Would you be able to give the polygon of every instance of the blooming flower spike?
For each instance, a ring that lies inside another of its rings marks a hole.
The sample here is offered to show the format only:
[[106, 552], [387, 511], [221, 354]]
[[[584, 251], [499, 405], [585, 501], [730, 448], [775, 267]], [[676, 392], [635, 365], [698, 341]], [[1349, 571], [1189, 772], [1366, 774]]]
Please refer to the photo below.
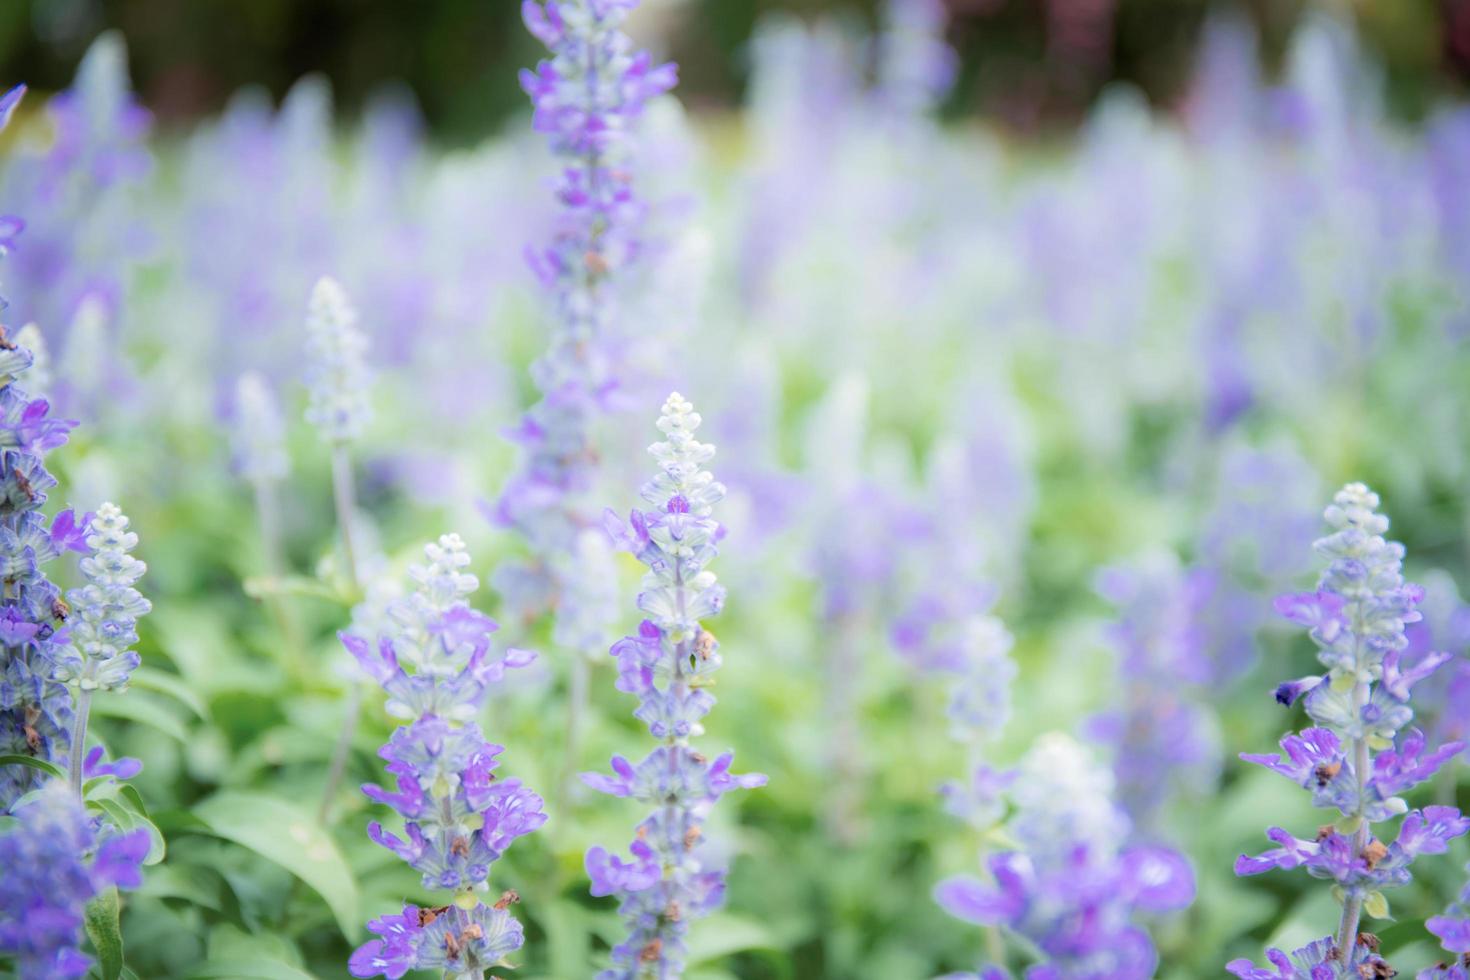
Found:
[[646, 616], [636, 633], [611, 647], [618, 662], [618, 688], [640, 699], [635, 715], [660, 743], [639, 763], [614, 756], [611, 775], [588, 773], [582, 777], [593, 788], [613, 796], [634, 799], [655, 809], [639, 826], [627, 860], [596, 846], [585, 854], [593, 896], [617, 896], [629, 937], [612, 950], [612, 967], [597, 975], [603, 980], [634, 980], [645, 977], [674, 978], [682, 975], [689, 923], [720, 905], [724, 888], [724, 872], [705, 868], [700, 858], [703, 824], [712, 805], [728, 791], [765, 785], [763, 774], [733, 775], [728, 751], [712, 760], [691, 748], [690, 739], [702, 733], [701, 720], [716, 701], [705, 688], [721, 661], [718, 642], [700, 621], [720, 611], [725, 593], [708, 567], [724, 531], [711, 515], [726, 491], [704, 467], [716, 450], [694, 438], [702, 419], [690, 403], [675, 392], [665, 403], [657, 425], [665, 438], [649, 448], [661, 471], [641, 488], [641, 496], [651, 510], [633, 509], [627, 524], [609, 512], [608, 525], [616, 540], [649, 568], [636, 603]]
[[[1276, 603], [1277, 612], [1308, 630], [1326, 674], [1283, 683], [1275, 699], [1286, 706], [1301, 701], [1315, 725], [1281, 740], [1281, 754], [1244, 754], [1241, 758], [1283, 775], [1310, 793], [1316, 806], [1336, 811], [1336, 819], [1305, 840], [1275, 826], [1266, 835], [1276, 846], [1256, 856], [1242, 855], [1234, 865], [1238, 876], [1302, 867], [1312, 876], [1333, 882], [1343, 907], [1336, 933], [1288, 955], [1276, 949], [1267, 953], [1275, 972], [1238, 959], [1227, 968], [1241, 978], [1327, 978], [1393, 975], [1359, 927], [1363, 913], [1384, 919], [1389, 913], [1384, 890], [1410, 882], [1410, 866], [1419, 855], [1444, 853], [1452, 839], [1470, 832], [1470, 820], [1448, 805], [1409, 811], [1402, 794], [1430, 778], [1465, 746], [1457, 741], [1429, 749], [1423, 733], [1411, 727], [1410, 687], [1449, 659], [1440, 652], [1425, 653], [1412, 665], [1405, 663], [1405, 625], [1417, 621], [1423, 590], [1402, 580], [1403, 545], [1385, 540], [1388, 519], [1377, 512], [1380, 499], [1363, 484], [1349, 484], [1339, 491], [1323, 515], [1333, 532], [1315, 542], [1315, 550], [1329, 561], [1314, 591], [1282, 596]], [[1379, 839], [1373, 825], [1403, 816], [1395, 840]]]
[[343, 633], [343, 643], [388, 694], [388, 713], [407, 721], [380, 751], [394, 785], [363, 787], [367, 797], [396, 811], [403, 821], [402, 837], [373, 820], [367, 835], [420, 873], [424, 889], [451, 893], [445, 907], [419, 908], [412, 905], [368, 923], [376, 937], [354, 951], [348, 967], [354, 977], [401, 977], [410, 969], [439, 970], [444, 978], [478, 978], [523, 944], [523, 929], [507, 909], [514, 892], [486, 905], [481, 899], [488, 889], [491, 868], [515, 839], [539, 828], [546, 821], [541, 798], [516, 779], [498, 779], [494, 772], [504, 747], [487, 742], [474, 720], [490, 685], [501, 680], [506, 669], [530, 664], [533, 655], [516, 649], [492, 655], [491, 638], [498, 625], [467, 604], [479, 581], [465, 570], [470, 560], [460, 537], [451, 533], [425, 547], [426, 562], [409, 570], [418, 588], [389, 607], [389, 630], [375, 640]]

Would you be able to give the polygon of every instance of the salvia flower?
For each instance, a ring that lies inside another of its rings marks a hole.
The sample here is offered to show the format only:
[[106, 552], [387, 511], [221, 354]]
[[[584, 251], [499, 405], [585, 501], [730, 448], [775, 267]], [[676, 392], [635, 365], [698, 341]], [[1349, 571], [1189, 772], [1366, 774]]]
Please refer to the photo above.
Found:
[[243, 478], [256, 486], [278, 482], [289, 474], [290, 462], [285, 443], [285, 424], [275, 395], [266, 379], [259, 372], [249, 371], [239, 377], [235, 389], [233, 437], [236, 468]]
[[5, 884], [0, 890], [0, 952], [12, 958], [19, 977], [25, 980], [55, 980], [86, 976], [92, 961], [80, 951], [84, 909], [93, 898], [111, 887], [135, 888], [142, 884], [141, 865], [150, 848], [148, 831], [142, 829], [120, 832], [89, 818], [80, 798], [60, 780], [53, 780], [13, 809], [14, 823], [0, 838], [0, 866], [5, 869]]
[[1092, 718], [1089, 732], [1114, 748], [1114, 771], [1118, 786], [1118, 799], [1140, 831], [1150, 832], [1166, 803], [1179, 791], [1198, 795], [1211, 789], [1221, 768], [1218, 724], [1202, 692], [1214, 677], [1206, 649], [1210, 638], [1204, 633], [1199, 612], [1215, 586], [1214, 578], [1208, 571], [1183, 569], [1171, 553], [1148, 556], [1129, 566], [1105, 569], [1097, 578], [1097, 592], [1117, 607], [1118, 617], [1109, 630], [1122, 688], [1119, 707]]
[[529, 563], [504, 566], [495, 582], [520, 616], [528, 618], [555, 607], [559, 638], [586, 653], [601, 647], [614, 611], [600, 585], [610, 579], [608, 556], [589, 553], [583, 534], [597, 523], [578, 500], [590, 487], [598, 460], [593, 429], [620, 384], [615, 341], [617, 281], [640, 254], [639, 232], [644, 210], [632, 188], [631, 136], [646, 101], [670, 89], [677, 79], [673, 64], [655, 65], [647, 52], [634, 52], [620, 27], [637, 0], [525, 0], [521, 9], [527, 28], [553, 55], [522, 75], [520, 82], [534, 104], [534, 127], [547, 136], [562, 168], [556, 186], [559, 214], [552, 244], [528, 251], [530, 263], [550, 295], [554, 307], [550, 347], [531, 369], [541, 397], [510, 435], [524, 450], [520, 468], [504, 488], [495, 507], [494, 519], [524, 536], [532, 553]]
[[988, 743], [1001, 733], [1011, 716], [1012, 685], [1018, 669], [1009, 653], [1015, 640], [998, 618], [979, 614], [962, 622], [957, 630], [958, 638], [948, 662], [959, 675], [951, 691], [949, 710], [952, 736], [967, 747], [970, 776], [968, 782], [951, 782], [940, 788], [948, 811], [983, 830], [990, 830], [1004, 813], [1004, 794], [1014, 782], [1014, 774], [995, 771], [984, 757]]
[[914, 116], [929, 111], [947, 95], [957, 76], [958, 57], [943, 37], [949, 22], [944, 0], [888, 0], [885, 9], [885, 28], [879, 40], [878, 75], [882, 97], [894, 111]]
[[[935, 899], [953, 916], [985, 926], [1002, 926], [1031, 943], [1043, 958], [1026, 972], [1027, 980], [1146, 980], [1154, 975], [1158, 957], [1151, 938], [1137, 920], [1140, 914], [1168, 912], [1189, 906], [1195, 894], [1194, 872], [1185, 857], [1165, 847], [1123, 844], [1129, 829], [1128, 817], [1112, 802], [1112, 776], [1072, 737], [1054, 732], [1039, 739], [1022, 761], [1009, 792], [1012, 813], [1004, 828], [1017, 846], [989, 855], [986, 879], [960, 875], [937, 886]], [[1001, 965], [989, 965], [975, 977], [992, 980], [1010, 977]]]
[[[56, 481], [45, 468], [45, 453], [65, 443], [75, 423], [51, 418], [47, 400], [28, 396], [15, 380], [30, 367], [31, 353], [6, 339], [0, 327], [0, 562], [7, 585], [0, 599], [0, 754], [23, 754], [64, 766], [68, 752], [74, 715], [71, 695], [57, 674], [57, 664], [69, 655], [64, 626], [69, 613], [58, 588], [47, 579], [43, 567], [66, 551], [87, 552], [84, 530], [90, 520], [65, 509], [48, 522], [41, 512]], [[8, 765], [0, 770], [0, 813], [7, 810], [38, 781], [35, 769]]]
[[477, 578], [465, 570], [471, 560], [460, 537], [449, 533], [425, 548], [426, 562], [409, 570], [416, 589], [389, 606], [386, 631], [374, 643], [363, 637], [343, 633], [341, 641], [388, 694], [388, 712], [407, 721], [379, 752], [394, 780], [392, 787], [364, 786], [364, 794], [402, 817], [401, 835], [374, 821], [368, 826], [369, 837], [421, 873], [424, 888], [452, 892], [452, 902], [443, 908], [404, 907], [403, 912], [375, 919], [368, 928], [378, 936], [355, 951], [348, 966], [355, 977], [401, 977], [410, 969], [438, 969], [445, 978], [478, 978], [523, 944], [522, 928], [507, 910], [509, 899], [485, 905], [480, 898], [489, 887], [490, 868], [515, 839], [539, 828], [546, 820], [540, 797], [515, 779], [499, 780], [494, 773], [504, 747], [487, 742], [473, 721], [490, 685], [500, 680], [507, 668], [528, 665], [534, 655], [514, 649], [498, 655], [490, 650], [497, 623], [468, 606], [467, 598], [478, 586]]
[[[1316, 725], [1281, 739], [1281, 754], [1243, 754], [1243, 759], [1282, 774], [1312, 794], [1315, 805], [1338, 811], [1338, 819], [1304, 840], [1277, 826], [1266, 834], [1276, 846], [1256, 856], [1241, 855], [1234, 868], [1239, 876], [1302, 867], [1312, 876], [1331, 881], [1344, 907], [1337, 932], [1323, 941], [1328, 951], [1313, 962], [1319, 943], [1286, 957], [1277, 950], [1269, 956], [1278, 973], [1261, 970], [1243, 959], [1227, 965], [1238, 977], [1347, 977], [1345, 961], [1362, 956], [1358, 928], [1362, 912], [1385, 918], [1389, 907], [1382, 890], [1409, 883], [1411, 863], [1422, 854], [1445, 853], [1449, 841], [1470, 831], [1470, 820], [1448, 805], [1409, 811], [1401, 795], [1427, 779], [1464, 748], [1458, 741], [1431, 748], [1420, 731], [1407, 727], [1414, 716], [1409, 704], [1411, 686], [1449, 659], [1446, 653], [1428, 653], [1407, 667], [1405, 625], [1417, 621], [1423, 590], [1402, 580], [1403, 546], [1383, 538], [1389, 523], [1377, 510], [1379, 498], [1362, 484], [1347, 484], [1323, 515], [1334, 531], [1314, 544], [1329, 563], [1313, 592], [1284, 595], [1275, 602], [1279, 613], [1309, 630], [1327, 674], [1286, 682], [1277, 689], [1277, 700], [1288, 705], [1300, 699]], [[1374, 834], [1373, 823], [1404, 816], [1392, 843]]]
[[613, 796], [634, 799], [655, 809], [639, 826], [627, 860], [596, 846], [585, 855], [593, 896], [617, 895], [629, 938], [612, 949], [612, 967], [597, 975], [603, 980], [682, 976], [689, 923], [720, 905], [724, 888], [724, 872], [705, 868], [699, 856], [703, 824], [712, 806], [728, 791], [765, 785], [765, 775], [732, 775], [730, 752], [711, 759], [691, 748], [690, 738], [703, 732], [701, 721], [716, 701], [705, 688], [721, 662], [718, 640], [700, 622], [722, 609], [725, 592], [707, 566], [716, 555], [722, 529], [711, 513], [726, 491], [703, 466], [714, 454], [714, 447], [694, 438], [702, 417], [676, 392], [666, 400], [657, 427], [666, 437], [649, 448], [661, 471], [640, 489], [649, 510], [634, 509], [626, 523], [609, 511], [606, 522], [616, 541], [649, 568], [636, 604], [646, 616], [636, 634], [620, 640], [610, 650], [618, 662], [618, 688], [640, 699], [635, 714], [660, 742], [640, 763], [614, 756], [611, 775], [588, 773], [582, 779], [593, 788]]
[[343, 287], [334, 279], [323, 277], [317, 281], [311, 293], [306, 324], [307, 343], [306, 379], [310, 394], [305, 419], [318, 429], [325, 441], [334, 444], [351, 442], [362, 434], [371, 416], [369, 377], [365, 357], [368, 341], [357, 325], [357, 315]]
[[112, 503], [103, 503], [90, 522], [84, 541], [91, 554], [81, 560], [80, 568], [88, 583], [67, 593], [72, 612], [69, 622], [70, 646], [59, 659], [57, 678], [86, 691], [104, 690], [117, 691], [125, 687], [132, 672], [140, 662], [139, 654], [130, 648], [138, 641], [137, 620], [151, 610], [151, 603], [133, 587], [146, 571], [147, 565], [130, 554], [138, 542], [138, 535], [128, 529], [129, 519]]

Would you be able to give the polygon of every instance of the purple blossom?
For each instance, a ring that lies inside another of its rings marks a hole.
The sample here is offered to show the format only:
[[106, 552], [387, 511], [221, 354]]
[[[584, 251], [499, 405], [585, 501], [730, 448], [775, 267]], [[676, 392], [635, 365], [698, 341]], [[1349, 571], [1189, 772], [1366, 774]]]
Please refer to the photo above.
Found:
[[[1277, 846], [1256, 856], [1241, 855], [1234, 867], [1238, 876], [1302, 867], [1312, 876], [1334, 881], [1344, 907], [1335, 936], [1287, 957], [1274, 949], [1268, 955], [1275, 973], [1238, 960], [1228, 969], [1247, 979], [1276, 977], [1334, 978], [1341, 975], [1323, 961], [1350, 947], [1359, 957], [1359, 926], [1362, 913], [1383, 916], [1388, 906], [1381, 890], [1408, 884], [1416, 857], [1445, 852], [1449, 841], [1470, 831], [1470, 820], [1448, 805], [1409, 811], [1401, 795], [1426, 780], [1464, 749], [1461, 742], [1448, 742], [1431, 751], [1421, 730], [1405, 728], [1413, 718], [1409, 689], [1449, 658], [1428, 652], [1407, 669], [1400, 667], [1409, 642], [1405, 627], [1418, 621], [1423, 590], [1402, 580], [1403, 546], [1384, 539], [1389, 521], [1377, 511], [1379, 498], [1361, 484], [1348, 484], [1334, 498], [1324, 515], [1333, 532], [1313, 545], [1329, 562], [1313, 592], [1287, 594], [1276, 601], [1276, 611], [1308, 629], [1327, 675], [1288, 682], [1277, 688], [1276, 701], [1289, 706], [1300, 700], [1316, 725], [1281, 739], [1281, 755], [1245, 754], [1241, 758], [1282, 774], [1311, 793], [1317, 807], [1336, 809], [1339, 818], [1306, 841], [1276, 826], [1266, 833]], [[1377, 839], [1371, 825], [1405, 814], [1392, 845]]]
[[353, 977], [366, 978], [381, 975], [396, 980], [412, 969], [438, 970], [445, 980], [468, 980], [481, 977], [524, 943], [523, 926], [505, 909], [503, 901], [492, 906], [480, 904], [469, 910], [453, 905], [431, 909], [405, 905], [401, 913], [385, 915], [368, 923], [368, 929], [379, 937], [360, 946], [350, 957], [349, 970]]
[[1107, 569], [1098, 576], [1097, 592], [1117, 606], [1119, 617], [1108, 633], [1114, 646], [1121, 685], [1121, 708], [1092, 718], [1087, 731], [1113, 748], [1118, 800], [1141, 830], [1150, 831], [1168, 800], [1177, 793], [1198, 795], [1211, 789], [1219, 774], [1218, 720], [1207, 706], [1206, 687], [1214, 678], [1213, 665], [1206, 652], [1210, 639], [1204, 632], [1199, 611], [1215, 585], [1213, 576], [1201, 570], [1183, 571], [1171, 553], [1143, 559], [1132, 566]]
[[5, 887], [0, 890], [0, 952], [12, 958], [20, 977], [61, 978], [85, 976], [91, 963], [80, 951], [84, 907], [97, 895], [111, 887], [136, 888], [141, 884], [141, 864], [150, 847], [147, 830], [117, 831], [90, 820], [79, 798], [61, 780], [53, 780], [14, 809], [15, 824], [0, 836], [0, 866], [5, 867]]
[[403, 836], [386, 830], [377, 820], [368, 824], [368, 837], [420, 872], [423, 888], [454, 892], [453, 903], [437, 910], [406, 906], [402, 913], [375, 919], [368, 928], [379, 936], [355, 950], [348, 964], [354, 977], [401, 977], [410, 969], [442, 969], [444, 977], [476, 978], [523, 943], [522, 927], [506, 910], [504, 900], [490, 907], [481, 902], [494, 864], [514, 840], [543, 826], [542, 799], [516, 779], [500, 780], [494, 774], [504, 747], [487, 742], [473, 720], [490, 685], [501, 679], [506, 668], [529, 665], [533, 655], [513, 649], [492, 658], [489, 641], [498, 624], [469, 606], [466, 598], [479, 586], [476, 577], [464, 570], [470, 559], [459, 536], [450, 534], [425, 547], [426, 563], [409, 570], [418, 590], [392, 603], [387, 616], [388, 631], [374, 645], [361, 636], [342, 634], [344, 645], [389, 694], [389, 711], [408, 720], [379, 752], [395, 786], [364, 785], [363, 794], [403, 816]]
[[718, 642], [699, 620], [720, 610], [725, 595], [706, 565], [714, 558], [723, 532], [711, 513], [726, 491], [703, 466], [714, 454], [714, 448], [694, 438], [702, 419], [677, 392], [665, 401], [657, 426], [666, 438], [649, 447], [662, 472], [642, 487], [641, 497], [653, 509], [632, 511], [626, 524], [615, 518], [609, 521], [616, 541], [649, 567], [637, 605], [648, 615], [636, 634], [614, 644], [610, 652], [619, 660], [619, 689], [635, 694], [641, 703], [635, 714], [661, 743], [637, 764], [617, 755], [611, 761], [612, 774], [586, 773], [581, 777], [590, 787], [614, 797], [634, 799], [655, 809], [639, 826], [628, 862], [598, 846], [587, 851], [586, 866], [594, 896], [618, 895], [629, 938], [612, 949], [612, 967], [598, 974], [600, 980], [634, 980], [650, 973], [669, 978], [682, 974], [689, 922], [717, 908], [723, 896], [724, 873], [701, 866], [702, 825], [713, 805], [728, 791], [765, 785], [765, 775], [731, 773], [732, 754], [727, 752], [711, 760], [691, 747], [688, 740], [704, 731], [699, 723], [715, 699], [700, 688], [721, 664]]
[[1342, 976], [1367, 977], [1395, 975], [1371, 945], [1356, 943], [1347, 963], [1343, 963], [1332, 937], [1327, 937], [1316, 941], [1288, 955], [1279, 949], [1269, 949], [1266, 955], [1272, 969], [1259, 968], [1247, 959], [1236, 959], [1227, 964], [1226, 969], [1242, 980], [1335, 980]]
[[[991, 854], [987, 861], [988, 881], [963, 875], [940, 883], [934, 898], [949, 914], [977, 924], [1006, 927], [1034, 945], [1044, 958], [1025, 975], [1072, 980], [1146, 980], [1154, 974], [1158, 958], [1148, 934], [1135, 921], [1136, 914], [1172, 912], [1190, 905], [1196, 894], [1194, 871], [1184, 856], [1168, 848], [1151, 845], [1121, 846], [1129, 824], [1110, 798], [1112, 778], [1106, 769], [1098, 769], [1084, 748], [1067, 736], [1051, 734], [1036, 742], [1013, 777], [1010, 795], [1014, 810], [1004, 829], [1019, 846]], [[981, 976], [1005, 976], [992, 966]]]
[[527, 249], [527, 258], [554, 306], [550, 346], [530, 371], [541, 396], [509, 435], [522, 447], [522, 461], [489, 511], [496, 523], [515, 529], [531, 547], [529, 561], [502, 566], [495, 583], [519, 618], [527, 620], [554, 609], [554, 640], [584, 655], [602, 647], [616, 607], [609, 556], [583, 500], [598, 465], [593, 427], [629, 380], [618, 341], [618, 291], [643, 250], [639, 235], [645, 209], [633, 191], [633, 168], [628, 165], [637, 121], [647, 101], [674, 86], [677, 72], [672, 64], [655, 65], [646, 52], [632, 53], [620, 26], [636, 2], [600, 0], [523, 0], [522, 13], [527, 30], [550, 49], [551, 57], [519, 77], [534, 106], [533, 128], [546, 135], [562, 166], [554, 188], [560, 209], [550, 246]]

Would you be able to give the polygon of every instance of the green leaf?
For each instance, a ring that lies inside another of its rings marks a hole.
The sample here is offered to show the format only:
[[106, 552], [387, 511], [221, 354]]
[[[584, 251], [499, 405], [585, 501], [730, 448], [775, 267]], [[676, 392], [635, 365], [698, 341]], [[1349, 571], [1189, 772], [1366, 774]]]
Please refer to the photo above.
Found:
[[289, 801], [261, 793], [225, 791], [211, 797], [194, 807], [194, 813], [209, 833], [247, 848], [283, 867], [316, 891], [331, 910], [344, 935], [350, 940], [357, 936], [360, 928], [357, 911], [358, 898], [355, 880], [341, 852], [311, 814]]
[[779, 947], [779, 943], [768, 927], [759, 921], [727, 913], [716, 913], [700, 923], [700, 929], [692, 930], [688, 946], [688, 959], [691, 964], [706, 963], [740, 951], [752, 949], [774, 949]]
[[183, 682], [178, 675], [148, 667], [140, 666], [133, 671], [130, 682], [133, 687], [156, 692], [171, 697], [189, 709], [201, 720], [209, 720], [208, 706], [193, 689]]
[[195, 906], [218, 911], [220, 907], [217, 889], [213, 891], [202, 882], [209, 873], [196, 866], [190, 866], [188, 871], [168, 864], [154, 870], [145, 876], [143, 884], [134, 894], [158, 899], [169, 898], [183, 900]]
[[0, 766], [13, 765], [26, 766], [60, 778], [65, 776], [64, 771], [48, 761], [21, 754], [5, 754], [0, 756]]
[[84, 926], [97, 954], [98, 966], [103, 980], [118, 980], [123, 968], [123, 947], [119, 921], [120, 905], [116, 888], [109, 887], [86, 905], [84, 916]]
[[190, 741], [188, 731], [180, 719], [164, 699], [136, 690], [117, 697], [102, 698], [93, 702], [91, 710], [94, 716], [100, 715], [125, 719], [152, 727], [182, 743]]
[[354, 604], [354, 599], [342, 590], [320, 579], [301, 576], [280, 577], [253, 577], [246, 580], [243, 586], [245, 593], [252, 598], [261, 599], [282, 596], [296, 596], [317, 598], [349, 606]]
[[1389, 917], [1389, 904], [1385, 896], [1380, 891], [1372, 891], [1365, 897], [1363, 908], [1368, 915], [1376, 919], [1385, 919]]
[[227, 978], [231, 980], [317, 980], [314, 975], [280, 961], [263, 958], [214, 960], [197, 968], [188, 975], [192, 978]]

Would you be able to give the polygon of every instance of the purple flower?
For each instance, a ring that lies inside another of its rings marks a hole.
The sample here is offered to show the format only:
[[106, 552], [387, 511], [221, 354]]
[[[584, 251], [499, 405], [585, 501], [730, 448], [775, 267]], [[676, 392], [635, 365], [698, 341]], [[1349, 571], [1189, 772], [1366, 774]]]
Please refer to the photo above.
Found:
[[[1261, 970], [1243, 959], [1227, 967], [1246, 980], [1275, 977], [1333, 978], [1342, 975], [1327, 959], [1342, 960], [1335, 950], [1352, 949], [1351, 963], [1366, 955], [1358, 941], [1361, 914], [1383, 915], [1387, 905], [1380, 890], [1409, 883], [1411, 863], [1421, 855], [1444, 853], [1450, 840], [1470, 831], [1470, 820], [1451, 807], [1433, 806], [1406, 813], [1393, 844], [1386, 844], [1373, 835], [1372, 825], [1406, 812], [1401, 794], [1428, 779], [1464, 748], [1458, 741], [1428, 751], [1424, 734], [1417, 729], [1401, 732], [1413, 717], [1409, 689], [1449, 658], [1428, 652], [1407, 669], [1400, 667], [1409, 642], [1404, 629], [1421, 618], [1417, 608], [1426, 593], [1402, 579], [1403, 546], [1384, 539], [1389, 521], [1376, 511], [1380, 500], [1362, 484], [1348, 484], [1334, 498], [1324, 515], [1333, 532], [1313, 543], [1315, 550], [1329, 561], [1314, 592], [1286, 594], [1276, 601], [1277, 611], [1308, 629], [1327, 674], [1281, 684], [1276, 699], [1289, 707], [1300, 699], [1317, 726], [1281, 739], [1282, 755], [1243, 754], [1241, 758], [1281, 773], [1311, 793], [1316, 806], [1335, 809], [1341, 817], [1306, 841], [1276, 826], [1266, 834], [1278, 846], [1255, 856], [1241, 855], [1234, 866], [1238, 876], [1302, 867], [1312, 876], [1334, 881], [1344, 908], [1334, 936], [1287, 957], [1274, 949], [1267, 954], [1276, 971]], [[1376, 968], [1376, 948], [1364, 964]]]
[[1144, 980], [1152, 976], [1158, 960], [1149, 936], [1132, 921], [1134, 913], [1164, 913], [1184, 908], [1194, 900], [1196, 888], [1193, 868], [1183, 854], [1155, 845], [1120, 846], [1129, 824], [1110, 798], [1110, 772], [1096, 766], [1085, 749], [1069, 737], [1054, 733], [1043, 737], [1032, 747], [1012, 781], [1013, 812], [1005, 826], [1006, 837], [1020, 846], [989, 855], [989, 881], [963, 876], [942, 881], [935, 891], [935, 900], [953, 916], [982, 925], [1001, 926], [1023, 937], [1043, 955], [1026, 977]]
[[546, 289], [552, 306], [551, 341], [530, 372], [541, 396], [510, 435], [522, 447], [522, 461], [490, 510], [498, 524], [515, 529], [530, 545], [530, 560], [502, 567], [495, 582], [520, 620], [554, 610], [554, 640], [583, 654], [602, 648], [617, 607], [609, 558], [602, 540], [585, 532], [597, 523], [583, 501], [598, 466], [593, 427], [634, 373], [624, 354], [617, 304], [620, 281], [645, 251], [639, 235], [645, 208], [633, 191], [633, 169], [626, 160], [644, 103], [676, 84], [674, 65], [655, 65], [646, 52], [632, 53], [621, 24], [636, 3], [625, 0], [525, 0], [521, 12], [528, 31], [550, 49], [551, 57], [519, 78], [534, 107], [533, 127], [546, 135], [562, 166], [553, 188], [560, 208], [550, 245], [526, 249], [529, 264]]
[[494, 659], [488, 653], [496, 622], [469, 607], [467, 597], [479, 586], [476, 577], [464, 571], [470, 560], [462, 541], [452, 533], [425, 547], [426, 563], [409, 570], [419, 589], [393, 603], [386, 619], [389, 631], [374, 645], [362, 637], [342, 633], [343, 644], [389, 695], [388, 710], [408, 720], [379, 752], [395, 786], [366, 785], [362, 791], [374, 802], [391, 807], [404, 818], [403, 836], [387, 831], [377, 820], [369, 823], [368, 836], [419, 872], [424, 889], [454, 892], [454, 903], [438, 910], [406, 906], [402, 913], [375, 919], [368, 928], [379, 936], [354, 951], [348, 967], [355, 977], [401, 977], [411, 969], [443, 970], [445, 976], [475, 977], [523, 944], [522, 927], [499, 902], [493, 907], [480, 903], [494, 863], [516, 839], [540, 828], [546, 821], [541, 798], [515, 779], [499, 780], [494, 774], [504, 747], [487, 742], [473, 720], [490, 684], [499, 681], [507, 668], [528, 665], [534, 655], [513, 649]]
[[524, 938], [522, 925], [505, 910], [503, 901], [492, 906], [477, 905], [469, 911], [456, 905], [431, 909], [405, 905], [401, 913], [383, 916], [368, 923], [368, 929], [380, 937], [364, 944], [353, 953], [349, 961], [349, 971], [354, 977], [365, 978], [381, 975], [396, 980], [412, 969], [436, 970], [444, 977], [456, 980], [483, 976], [485, 971], [498, 965], [503, 958], [523, 946]]
[[1226, 969], [1242, 980], [1335, 980], [1342, 976], [1364, 977], [1393, 976], [1391, 969], [1370, 945], [1355, 943], [1348, 963], [1343, 963], [1332, 937], [1327, 937], [1295, 951], [1289, 956], [1279, 949], [1269, 949], [1266, 954], [1272, 969], [1257, 968], [1250, 960], [1238, 959], [1227, 964]]
[[91, 961], [80, 952], [84, 908], [92, 898], [111, 887], [136, 888], [141, 884], [141, 863], [149, 851], [148, 831], [140, 829], [122, 833], [108, 827], [98, 828], [88, 817], [80, 799], [61, 780], [53, 780], [14, 809], [15, 824], [0, 835], [0, 866], [5, 867], [5, 887], [0, 890], [0, 953], [12, 957], [20, 977], [57, 978], [85, 976]]
[[724, 873], [701, 867], [702, 825], [712, 806], [728, 791], [765, 785], [763, 774], [731, 774], [732, 755], [727, 752], [711, 760], [688, 745], [691, 737], [703, 733], [699, 721], [715, 702], [701, 687], [720, 665], [719, 644], [699, 620], [720, 610], [724, 592], [706, 566], [716, 556], [722, 530], [711, 514], [725, 490], [702, 466], [714, 455], [714, 447], [695, 440], [702, 419], [679, 394], [671, 394], [664, 405], [657, 426], [666, 438], [648, 449], [660, 466], [660, 474], [643, 486], [640, 495], [653, 509], [633, 512], [627, 525], [610, 518], [617, 540], [649, 567], [637, 604], [647, 615], [635, 636], [626, 637], [610, 648], [619, 663], [618, 689], [635, 694], [641, 703], [635, 714], [661, 743], [638, 763], [614, 755], [610, 774], [583, 773], [583, 782], [602, 793], [640, 801], [654, 810], [639, 827], [628, 862], [598, 846], [588, 850], [585, 861], [593, 896], [618, 895], [629, 938], [612, 949], [612, 968], [597, 975], [603, 980], [635, 980], [651, 970], [664, 977], [682, 973], [688, 922], [715, 909], [723, 898]]

